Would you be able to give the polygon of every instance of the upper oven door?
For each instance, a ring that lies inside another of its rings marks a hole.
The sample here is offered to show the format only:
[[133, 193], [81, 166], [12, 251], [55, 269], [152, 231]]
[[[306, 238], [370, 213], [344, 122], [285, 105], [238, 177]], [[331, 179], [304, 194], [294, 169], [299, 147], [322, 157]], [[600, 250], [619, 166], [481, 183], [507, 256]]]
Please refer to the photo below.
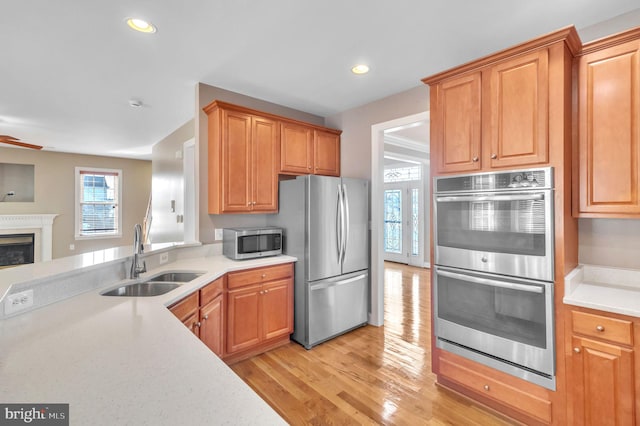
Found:
[[553, 282], [554, 277], [553, 222], [553, 191], [548, 189], [466, 193], [435, 195], [434, 224], [435, 264], [441, 265]]

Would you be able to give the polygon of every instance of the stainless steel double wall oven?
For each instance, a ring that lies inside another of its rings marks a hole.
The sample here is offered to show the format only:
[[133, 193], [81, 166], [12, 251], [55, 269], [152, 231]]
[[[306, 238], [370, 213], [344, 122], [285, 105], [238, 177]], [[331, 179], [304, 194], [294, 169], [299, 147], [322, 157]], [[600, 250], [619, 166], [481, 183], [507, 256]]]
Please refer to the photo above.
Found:
[[550, 389], [555, 389], [554, 309], [553, 284], [554, 279], [553, 168], [523, 170], [440, 177], [434, 178], [434, 243], [435, 247], [434, 288], [434, 322], [437, 346]]

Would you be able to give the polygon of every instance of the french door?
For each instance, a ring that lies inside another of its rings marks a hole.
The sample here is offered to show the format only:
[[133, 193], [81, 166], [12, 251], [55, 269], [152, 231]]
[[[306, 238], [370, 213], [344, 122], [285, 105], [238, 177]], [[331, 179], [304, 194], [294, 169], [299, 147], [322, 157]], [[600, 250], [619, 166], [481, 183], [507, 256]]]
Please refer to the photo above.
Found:
[[384, 198], [384, 260], [392, 261], [417, 266], [423, 266], [424, 252], [424, 241], [423, 237], [424, 223], [424, 204], [422, 185], [422, 180], [390, 183], [385, 183]]

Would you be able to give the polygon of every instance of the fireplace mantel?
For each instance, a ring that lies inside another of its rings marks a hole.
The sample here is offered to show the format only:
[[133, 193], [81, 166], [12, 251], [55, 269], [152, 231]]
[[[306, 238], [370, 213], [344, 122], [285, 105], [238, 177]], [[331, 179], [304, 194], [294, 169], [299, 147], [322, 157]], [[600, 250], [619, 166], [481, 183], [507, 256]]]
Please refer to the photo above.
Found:
[[36, 261], [46, 261], [52, 259], [52, 227], [54, 219], [59, 214], [18, 214], [14, 215], [0, 215], [0, 234], [7, 234], [17, 232], [26, 232], [30, 231], [36, 233], [36, 239], [39, 235], [40, 242], [36, 242], [36, 248], [35, 255]]

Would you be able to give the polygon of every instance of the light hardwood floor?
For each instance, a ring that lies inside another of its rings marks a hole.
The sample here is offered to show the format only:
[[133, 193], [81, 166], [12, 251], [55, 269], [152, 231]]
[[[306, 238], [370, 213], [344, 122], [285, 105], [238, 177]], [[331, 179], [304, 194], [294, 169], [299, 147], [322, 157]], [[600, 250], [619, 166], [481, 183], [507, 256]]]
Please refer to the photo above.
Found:
[[385, 327], [366, 326], [319, 345], [308, 351], [296, 342], [233, 365], [232, 369], [281, 415], [291, 425], [341, 425], [364, 424], [407, 425], [505, 425], [514, 424], [453, 393], [435, 386], [435, 377], [431, 371], [430, 348], [430, 293], [429, 270], [385, 262]]

